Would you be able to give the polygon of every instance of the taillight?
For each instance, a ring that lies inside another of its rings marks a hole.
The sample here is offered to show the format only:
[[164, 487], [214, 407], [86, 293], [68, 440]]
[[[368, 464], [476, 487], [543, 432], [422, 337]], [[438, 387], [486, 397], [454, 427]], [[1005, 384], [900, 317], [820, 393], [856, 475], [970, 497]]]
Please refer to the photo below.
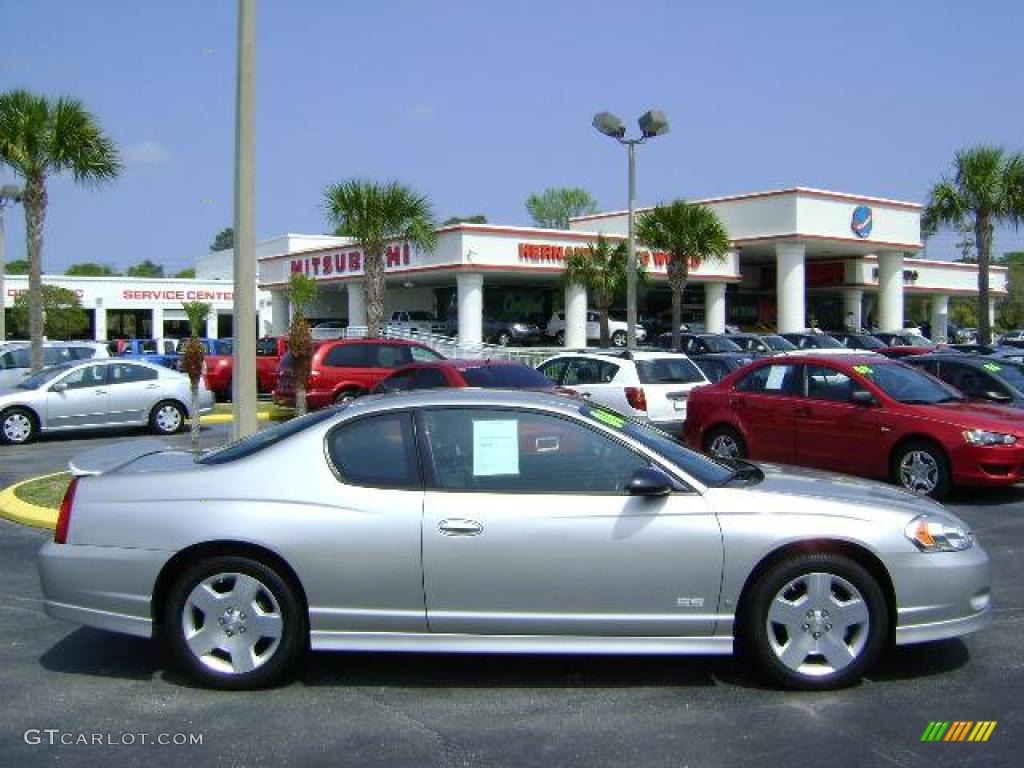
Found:
[[645, 394], [642, 387], [625, 387], [625, 393], [626, 399], [629, 405], [636, 410], [647, 411], [647, 406]]
[[72, 478], [62, 500], [54, 533], [54, 542], [58, 544], [65, 544], [66, 542], [74, 498], [79, 478], [77, 476]]

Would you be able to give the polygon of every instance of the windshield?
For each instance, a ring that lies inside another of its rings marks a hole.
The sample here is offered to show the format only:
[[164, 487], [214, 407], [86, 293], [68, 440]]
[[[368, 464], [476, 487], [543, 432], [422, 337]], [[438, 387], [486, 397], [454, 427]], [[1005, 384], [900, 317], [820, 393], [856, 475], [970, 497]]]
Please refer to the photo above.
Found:
[[700, 338], [707, 346], [710, 351], [715, 352], [743, 352], [742, 348], [732, 341], [726, 338], [718, 336], [705, 336]]
[[765, 344], [774, 351], [791, 351], [798, 348], [788, 340], [781, 336], [775, 335], [766, 335], [760, 337]]
[[38, 389], [52, 381], [59, 376], [65, 373], [78, 364], [77, 362], [70, 362], [57, 365], [47, 368], [40, 372], [28, 377], [18, 384], [16, 388], [25, 389]]
[[823, 334], [819, 335], [818, 334], [806, 336], [806, 348], [845, 348], [843, 344], [831, 337]]
[[908, 334], [905, 338], [907, 345], [915, 347], [930, 348], [934, 348], [936, 345], [928, 339], [922, 336], [915, 334]]
[[208, 452], [198, 459], [196, 463], [211, 465], [225, 463], [249, 456], [290, 437], [298, 432], [322, 422], [336, 415], [341, 407], [332, 407], [304, 415], [260, 431], [252, 435]]
[[478, 367], [468, 368], [460, 371], [470, 387], [500, 388], [552, 389], [554, 385], [548, 378], [534, 369], [523, 365], [486, 365]]
[[858, 346], [862, 348], [871, 349], [875, 349], [886, 348], [886, 344], [873, 336], [867, 335], [859, 335], [855, 337], [851, 337], [851, 343], [849, 346], [854, 348]]
[[734, 469], [720, 462], [688, 449], [665, 433], [609, 409], [582, 405], [579, 413], [590, 419], [628, 435], [659, 455], [669, 462], [707, 486], [719, 486], [730, 482], [735, 476]]
[[407, 313], [410, 320], [419, 321], [431, 321], [435, 319], [430, 313], [423, 311], [411, 311]]
[[1008, 384], [1024, 392], [1024, 365], [999, 362], [984, 362], [981, 367], [985, 370], [993, 374], [1003, 380]]
[[872, 364], [853, 365], [853, 370], [871, 381], [893, 399], [905, 404], [932, 404], [964, 400], [953, 388], [915, 368], [901, 364]]

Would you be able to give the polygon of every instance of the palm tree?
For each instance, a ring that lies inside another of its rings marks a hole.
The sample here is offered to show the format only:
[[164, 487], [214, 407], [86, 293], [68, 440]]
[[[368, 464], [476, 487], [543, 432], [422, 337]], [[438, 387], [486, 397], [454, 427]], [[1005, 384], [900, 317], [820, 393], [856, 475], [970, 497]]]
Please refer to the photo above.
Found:
[[315, 280], [305, 275], [296, 273], [291, 275], [287, 293], [294, 310], [289, 333], [289, 350], [293, 359], [293, 370], [295, 393], [295, 410], [297, 417], [307, 413], [307, 382], [310, 372], [313, 353], [312, 337], [308, 323], [304, 315], [304, 309], [316, 298], [317, 288]]
[[417, 249], [430, 252], [436, 244], [435, 222], [430, 201], [404, 185], [394, 181], [383, 184], [368, 181], [351, 180], [328, 186], [324, 192], [325, 204], [330, 222], [347, 235], [353, 238], [363, 251], [367, 315], [368, 337], [380, 337], [383, 314], [383, 302], [385, 289], [383, 256], [387, 242], [394, 240], [404, 240]]
[[199, 383], [203, 372], [205, 349], [198, 336], [199, 330], [212, 309], [211, 303], [194, 301], [182, 304], [190, 325], [191, 334], [182, 351], [180, 369], [189, 376], [191, 393], [190, 422], [192, 452], [197, 454], [200, 449], [200, 420]]
[[1024, 215], [1024, 155], [1017, 153], [1006, 155], [1004, 148], [982, 145], [957, 152], [954, 161], [954, 174], [952, 179], [945, 177], [932, 188], [922, 219], [922, 233], [927, 236], [943, 225], [961, 226], [966, 225], [973, 227], [978, 263], [978, 313], [979, 343], [991, 343], [989, 271], [994, 228], [996, 224], [1011, 223], [1018, 227]]
[[723, 260], [729, 250], [729, 238], [726, 228], [716, 213], [706, 205], [677, 200], [668, 205], [656, 207], [640, 216], [637, 223], [636, 238], [649, 247], [666, 252], [668, 256], [667, 271], [672, 297], [672, 349], [678, 352], [681, 348], [680, 328], [683, 292], [687, 283], [691, 266], [695, 267], [705, 260]]
[[29, 330], [31, 341], [31, 364], [33, 373], [41, 370], [43, 363], [42, 264], [43, 229], [48, 199], [46, 184], [47, 178], [68, 171], [78, 183], [93, 184], [116, 178], [121, 168], [116, 148], [112, 140], [102, 132], [97, 120], [78, 99], [67, 97], [52, 99], [23, 90], [12, 90], [0, 95], [0, 165], [7, 165], [24, 180], [23, 203], [26, 218], [27, 252], [29, 264]]
[[[603, 348], [609, 346], [609, 311], [617, 296], [621, 294], [627, 282], [627, 248], [624, 242], [613, 245], [603, 235], [599, 235], [595, 243], [588, 244], [586, 249], [573, 252], [567, 259], [562, 277], [563, 285], [573, 283], [584, 286], [593, 302], [600, 312], [600, 343]], [[637, 272], [638, 282], [642, 282], [646, 274], [642, 267], [637, 263]], [[618, 346], [625, 346], [625, 338]]]

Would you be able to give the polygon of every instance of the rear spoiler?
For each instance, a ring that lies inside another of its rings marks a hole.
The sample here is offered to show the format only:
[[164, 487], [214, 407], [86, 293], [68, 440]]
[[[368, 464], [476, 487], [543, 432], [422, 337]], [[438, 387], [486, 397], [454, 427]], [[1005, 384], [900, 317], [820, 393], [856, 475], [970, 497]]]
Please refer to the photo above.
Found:
[[116, 470], [143, 457], [176, 449], [156, 438], [142, 438], [105, 446], [84, 452], [72, 458], [68, 463], [68, 470], [75, 476], [99, 475]]

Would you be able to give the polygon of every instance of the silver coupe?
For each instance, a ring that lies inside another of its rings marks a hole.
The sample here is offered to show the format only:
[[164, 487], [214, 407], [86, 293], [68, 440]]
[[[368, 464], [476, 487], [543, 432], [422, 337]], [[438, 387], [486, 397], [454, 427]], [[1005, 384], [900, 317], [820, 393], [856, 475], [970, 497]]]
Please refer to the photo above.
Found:
[[71, 461], [76, 476], [62, 505], [54, 541], [42, 547], [40, 564], [46, 611], [53, 617], [138, 636], [165, 638], [175, 661], [197, 679], [217, 688], [254, 688], [285, 676], [309, 647], [313, 650], [594, 654], [729, 654], [740, 643], [772, 679], [789, 688], [826, 689], [856, 682], [888, 645], [926, 642], [972, 633], [990, 620], [990, 563], [968, 526], [934, 501], [870, 481], [732, 460], [713, 460], [686, 449], [661, 432], [594, 405], [554, 394], [489, 390], [434, 390], [366, 397], [271, 428], [200, 457], [164, 448], [152, 438], [102, 448]]
[[[29, 442], [40, 433], [118, 427], [147, 426], [157, 434], [172, 434], [184, 428], [191, 400], [190, 383], [187, 376], [159, 365], [144, 362], [122, 361], [115, 358], [64, 363], [50, 367], [25, 379], [12, 388], [0, 390], [0, 443], [20, 444]], [[213, 395], [200, 383], [200, 414], [213, 410]]]

